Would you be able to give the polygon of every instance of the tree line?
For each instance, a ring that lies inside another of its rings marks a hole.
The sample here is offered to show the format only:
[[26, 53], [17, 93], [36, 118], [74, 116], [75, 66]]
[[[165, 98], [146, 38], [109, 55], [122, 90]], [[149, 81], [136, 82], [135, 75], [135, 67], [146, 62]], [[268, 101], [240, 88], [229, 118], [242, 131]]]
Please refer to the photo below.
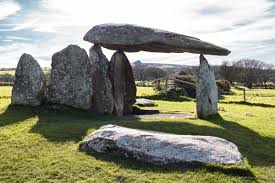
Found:
[[[228, 80], [232, 84], [238, 83], [243, 85], [249, 88], [256, 87], [260, 87], [264, 88], [273, 87], [274, 89], [275, 79], [275, 70], [273, 65], [265, 63], [265, 62], [253, 59], [243, 59], [236, 61], [231, 61], [233, 62], [227, 61], [223, 62], [221, 66], [212, 66], [213, 71], [214, 69], [216, 80]], [[175, 69], [171, 68], [165, 68], [165, 69], [158, 67], [149, 67], [142, 63], [139, 62], [133, 65], [133, 70], [134, 76], [136, 80], [142, 81], [142, 83], [147, 80], [157, 79], [172, 75], [181, 74], [175, 73]], [[184, 72], [184, 75], [191, 75], [196, 76], [199, 67], [197, 66], [184, 67], [181, 72]]]
[[274, 67], [272, 64], [268, 64], [262, 61], [251, 59], [242, 59], [240, 60], [235, 62], [231, 62], [227, 61], [223, 62], [219, 70], [220, 77], [223, 79], [227, 80], [231, 83], [240, 83], [249, 88], [256, 87], [262, 87], [266, 88], [270, 85], [274, 85], [275, 81], [275, 72]]
[[12, 86], [15, 79], [15, 76], [11, 74], [6, 73], [4, 74], [0, 74], [0, 86]]

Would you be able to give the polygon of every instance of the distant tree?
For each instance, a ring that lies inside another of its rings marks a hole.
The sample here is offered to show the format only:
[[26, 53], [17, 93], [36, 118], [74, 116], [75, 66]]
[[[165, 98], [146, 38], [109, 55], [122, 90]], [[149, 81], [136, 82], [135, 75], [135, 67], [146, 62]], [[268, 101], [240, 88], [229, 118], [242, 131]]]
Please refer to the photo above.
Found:
[[[164, 70], [158, 67], [148, 67], [147, 69], [146, 67], [145, 74], [148, 79], [159, 79], [165, 77], [167, 74]], [[160, 87], [160, 81], [157, 81], [157, 89], [161, 88]]]
[[[252, 59], [242, 59], [234, 63], [233, 64], [233, 68], [234, 66], [237, 72], [238, 73], [234, 73], [238, 76], [237, 80], [242, 83], [249, 88], [252, 88], [252, 86], [260, 81], [261, 83], [264, 79], [265, 84], [269, 79], [266, 79], [270, 77], [268, 74], [262, 74], [262, 76], [261, 77], [261, 73], [266, 72], [271, 67], [272, 69], [272, 66], [264, 62], [258, 60]], [[262, 78], [262, 81], [259, 79]]]
[[219, 76], [220, 74], [221, 79], [227, 80], [232, 84], [235, 80], [236, 82], [236, 76], [237, 68], [233, 66], [232, 65], [229, 61], [224, 61], [220, 67], [219, 72]]
[[0, 82], [14, 82], [15, 78], [15, 76], [11, 74], [3, 74], [1, 75], [0, 76]]
[[158, 67], [149, 67], [145, 69], [145, 73], [146, 77], [148, 77], [150, 79], [158, 79], [166, 76], [166, 74], [165, 70], [162, 69]]
[[273, 68], [272, 70], [273, 66], [274, 65], [268, 64], [264, 64], [262, 69], [259, 69], [258, 74], [258, 82], [266, 88], [267, 88], [268, 82], [272, 82], [272, 78], [274, 77], [273, 75], [275, 74]]
[[145, 82], [145, 73], [146, 65], [142, 63], [140, 62], [142, 61], [137, 60], [139, 61], [134, 62], [133, 71], [133, 75], [134, 73], [135, 80], [137, 80], [141, 81], [143, 86], [145, 85], [144, 80]]

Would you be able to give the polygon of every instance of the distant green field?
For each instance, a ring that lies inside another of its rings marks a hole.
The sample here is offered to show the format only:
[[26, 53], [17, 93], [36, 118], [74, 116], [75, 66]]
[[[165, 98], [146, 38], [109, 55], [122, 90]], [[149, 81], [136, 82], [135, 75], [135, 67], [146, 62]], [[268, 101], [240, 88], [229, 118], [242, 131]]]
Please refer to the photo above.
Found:
[[[137, 119], [121, 119], [111, 116], [98, 116], [89, 111], [78, 110], [69, 108], [59, 109], [53, 109], [47, 106], [36, 107], [10, 106], [10, 99], [11, 87], [0, 87], [0, 124], [0, 182], [129, 182], [216, 182], [220, 183], [259, 182], [268, 183], [275, 182], [275, 90], [247, 90], [247, 103], [242, 103], [242, 90], [234, 89], [235, 94], [226, 96], [219, 101], [220, 115], [206, 120], [196, 119]], [[205, 135], [221, 137], [235, 143], [238, 147], [245, 160], [244, 165], [238, 166], [208, 165], [191, 165], [180, 167], [170, 167], [156, 166], [110, 155], [89, 155], [78, 150], [79, 143], [88, 134], [102, 126], [110, 123], [132, 128], [188, 135]], [[157, 108], [163, 113], [178, 111], [194, 115], [195, 101], [191, 99], [183, 102], [173, 102], [165, 100], [156, 100]], [[137, 93], [140, 98], [157, 94], [151, 87], [138, 87]]]
[[[0, 71], [0, 75], [7, 74], [15, 75], [15, 70], [11, 70], [7, 71]], [[44, 74], [45, 73], [49, 72], [49, 70], [43, 70]]]
[[0, 75], [7, 74], [15, 75], [13, 74], [15, 74], [15, 70], [11, 70], [7, 71], [0, 71]]

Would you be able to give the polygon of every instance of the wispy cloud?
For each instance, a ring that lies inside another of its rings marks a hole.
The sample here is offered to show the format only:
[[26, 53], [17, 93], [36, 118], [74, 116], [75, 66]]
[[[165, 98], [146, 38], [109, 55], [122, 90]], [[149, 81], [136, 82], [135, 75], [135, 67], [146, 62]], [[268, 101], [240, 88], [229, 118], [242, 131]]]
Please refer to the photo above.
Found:
[[0, 20], [4, 19], [8, 17], [17, 13], [21, 8], [21, 7], [16, 1], [12, 0], [4, 0], [0, 1]]

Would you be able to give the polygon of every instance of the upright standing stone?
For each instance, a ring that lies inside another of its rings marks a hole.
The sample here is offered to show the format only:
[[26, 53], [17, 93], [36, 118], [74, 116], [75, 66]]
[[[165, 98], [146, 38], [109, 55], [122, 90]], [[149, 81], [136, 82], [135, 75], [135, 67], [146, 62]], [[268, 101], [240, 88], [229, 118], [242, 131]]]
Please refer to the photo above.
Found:
[[124, 53], [125, 52], [118, 51], [116, 52], [115, 52], [111, 59], [109, 69], [109, 73], [111, 82], [113, 86], [114, 106], [114, 112], [117, 116], [121, 116], [126, 114], [130, 114], [132, 111], [132, 107], [135, 102], [136, 94], [136, 87], [134, 78], [131, 65], [130, 65], [129, 61]]
[[58, 104], [62, 104], [70, 106], [77, 108], [86, 109], [90, 109], [91, 105], [93, 91], [92, 90], [92, 74], [93, 70], [91, 69], [92, 65], [87, 54], [85, 50], [76, 45], [70, 45], [65, 48], [59, 52], [55, 53], [52, 58], [52, 67], [49, 87], [48, 88], [48, 97], [49, 102]]
[[26, 105], [33, 106], [37, 106], [41, 104], [46, 85], [45, 78], [45, 77], [41, 68], [37, 61], [30, 55], [25, 53], [20, 57], [20, 59], [18, 63], [15, 76], [15, 80], [12, 92], [12, 104]]
[[217, 103], [218, 97], [218, 92], [215, 80], [214, 72], [211, 69], [207, 61], [201, 53], [200, 58], [200, 65], [197, 77], [196, 96], [197, 112], [197, 116], [200, 118], [204, 118], [210, 115], [213, 115], [218, 113]]
[[108, 69], [109, 62], [105, 55], [103, 54], [100, 46], [96, 45], [94, 45], [94, 46], [90, 48], [89, 53], [90, 61], [94, 64], [96, 68], [94, 72], [93, 73], [93, 90], [94, 92], [92, 106], [93, 110], [101, 114], [105, 113], [110, 114], [113, 112], [114, 105], [114, 101], [112, 93], [112, 86], [111, 82], [109, 78]]

